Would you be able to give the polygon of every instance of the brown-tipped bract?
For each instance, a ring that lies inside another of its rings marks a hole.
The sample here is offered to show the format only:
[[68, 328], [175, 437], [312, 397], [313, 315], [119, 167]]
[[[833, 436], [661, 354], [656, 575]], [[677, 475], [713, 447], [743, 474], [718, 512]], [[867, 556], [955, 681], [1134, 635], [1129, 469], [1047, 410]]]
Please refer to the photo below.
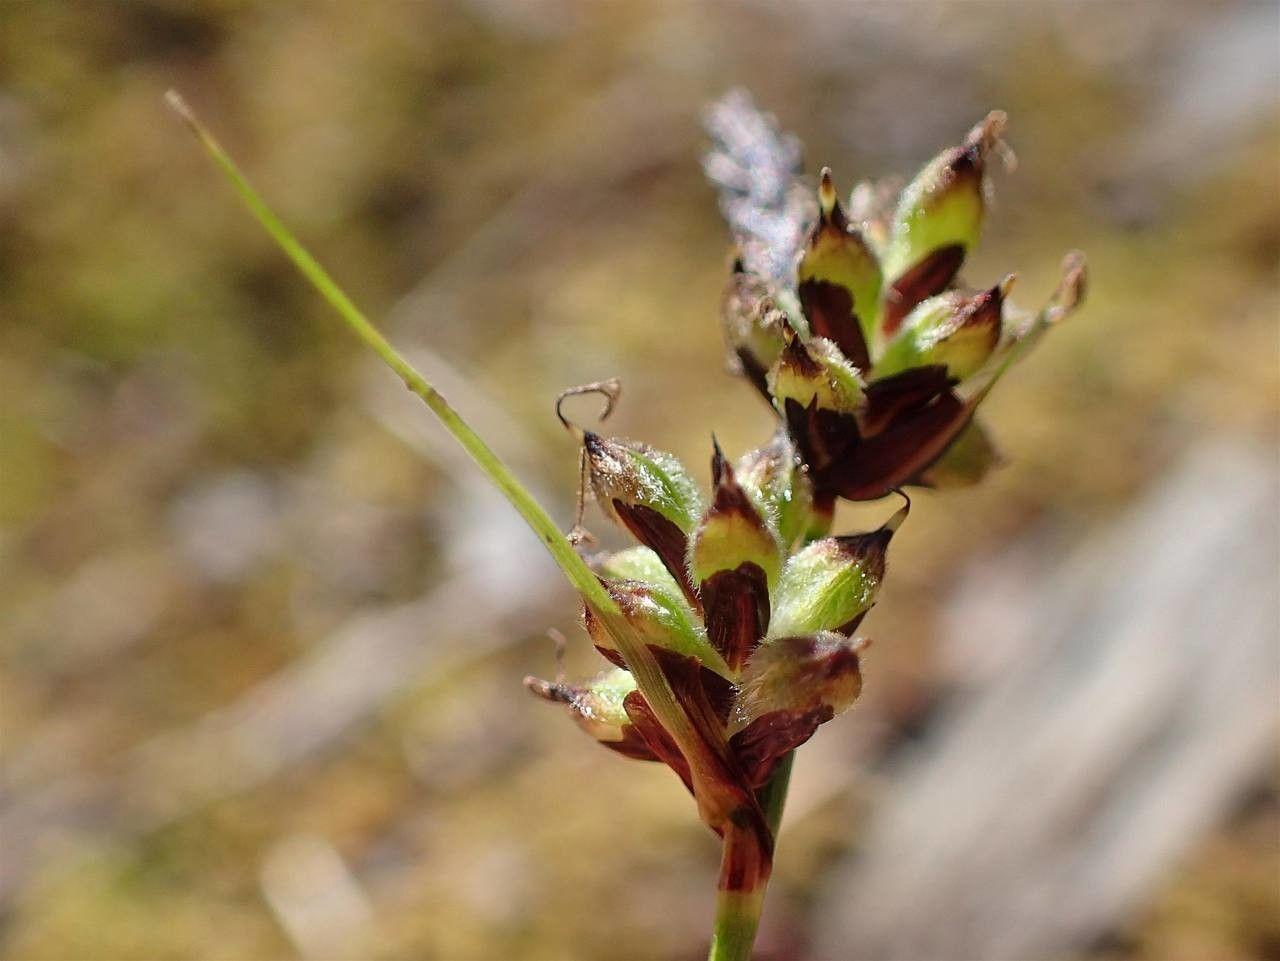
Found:
[[697, 598], [686, 565], [688, 539], [703, 512], [702, 499], [696, 484], [674, 456], [639, 443], [604, 438], [587, 431], [583, 439], [588, 477], [596, 499], [605, 513], [615, 519], [661, 559], [691, 601]]
[[801, 536], [818, 526], [815, 517], [812, 480], [804, 466], [787, 431], [783, 429], [776, 432], [769, 444], [743, 455], [735, 466], [736, 478], [763, 517], [773, 526], [784, 552], [789, 552]]
[[835, 343], [824, 338], [814, 338], [805, 343], [794, 334], [769, 373], [768, 385], [776, 407], [783, 410], [789, 400], [806, 409], [812, 404], [821, 409], [851, 414], [862, 403], [863, 383], [858, 369], [851, 364]]
[[659, 760], [633, 726], [624, 706], [627, 697], [638, 690], [633, 675], [625, 669], [614, 668], [581, 685], [573, 685], [527, 677], [524, 684], [532, 693], [546, 700], [565, 704], [580, 727], [598, 742], [627, 756], [643, 760]]
[[711, 505], [698, 526], [691, 552], [691, 572], [703, 605], [704, 618], [710, 642], [735, 672], [740, 667], [768, 626], [770, 614], [770, 592], [777, 581], [783, 558], [776, 536], [738, 481], [716, 444], [712, 466], [715, 488]]
[[912, 368], [940, 365], [946, 368], [950, 376], [961, 382], [978, 372], [995, 351], [1002, 331], [1002, 308], [1005, 297], [1012, 284], [1012, 275], [999, 285], [972, 295], [950, 290], [921, 302], [904, 320], [898, 332], [886, 346], [876, 363], [875, 376], [886, 377]]
[[[621, 581], [607, 583], [609, 592], [624, 618], [642, 642], [649, 646], [696, 658], [707, 667], [728, 678], [731, 673], [723, 658], [711, 646], [701, 620], [684, 598], [653, 585], [635, 581]], [[598, 650], [620, 666], [627, 666], [606, 619], [588, 605], [585, 609], [584, 622], [590, 635]]]
[[850, 364], [863, 371], [870, 366], [869, 344], [874, 340], [880, 307], [881, 272], [878, 260], [858, 230], [850, 225], [837, 197], [830, 171], [824, 168], [819, 189], [820, 216], [810, 235], [798, 268], [798, 295], [812, 335], [825, 338], [836, 344]]
[[755, 786], [766, 782], [779, 758], [808, 740], [819, 725], [848, 709], [861, 693], [862, 681], [858, 651], [866, 644], [837, 633], [821, 632], [808, 635], [776, 638], [761, 646], [747, 667], [734, 702], [732, 724], [735, 731], [730, 742], [747, 780]]
[[945, 289], [954, 278], [969, 250], [978, 242], [985, 213], [984, 179], [989, 152], [999, 141], [1007, 120], [1003, 112], [994, 111], [970, 131], [961, 145], [946, 150], [933, 159], [904, 190], [899, 201], [884, 258], [884, 272], [889, 285], [881, 323], [886, 335], [894, 334], [901, 320], [921, 301]]
[[879, 529], [866, 533], [825, 538], [814, 542], [789, 558], [779, 579], [768, 636], [775, 637], [833, 631], [850, 634], [873, 604], [885, 572], [887, 548], [894, 532], [906, 516], [905, 506]]

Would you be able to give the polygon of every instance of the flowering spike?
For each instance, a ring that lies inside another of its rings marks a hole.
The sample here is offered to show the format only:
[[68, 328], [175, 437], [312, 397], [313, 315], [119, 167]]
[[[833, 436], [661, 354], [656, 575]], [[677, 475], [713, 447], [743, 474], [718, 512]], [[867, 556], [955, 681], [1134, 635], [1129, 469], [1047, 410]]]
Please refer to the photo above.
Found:
[[881, 322], [884, 336], [893, 336], [904, 317], [923, 299], [943, 291], [955, 276], [966, 254], [978, 240], [985, 212], [984, 179], [987, 155], [999, 142], [1007, 120], [1005, 113], [995, 110], [969, 132], [962, 144], [944, 151], [926, 165], [901, 195], [884, 261], [884, 272], [888, 282]]
[[887, 377], [908, 369], [938, 364], [945, 367], [952, 378], [964, 380], [979, 370], [996, 349], [1002, 330], [1002, 306], [1016, 276], [1011, 274], [997, 286], [970, 296], [953, 290], [924, 300], [905, 319], [895, 338], [888, 344], [875, 369], [876, 377]]
[[[769, 874], [788, 768], [778, 761], [857, 697], [861, 687], [859, 652], [866, 643], [847, 639], [876, 598], [888, 543], [909, 511], [909, 501], [876, 532], [818, 540], [777, 566], [795, 544], [828, 525], [834, 496], [874, 498], [904, 482], [939, 483], [982, 473], [995, 456], [972, 412], [1012, 363], [1079, 302], [1084, 290], [1084, 260], [1070, 256], [1058, 291], [1038, 315], [1012, 321], [994, 363], [987, 361], [1000, 337], [1006, 284], [973, 298], [948, 291], [982, 224], [985, 157], [1000, 148], [1005, 115], [993, 112], [959, 146], [935, 159], [903, 194], [887, 237], [874, 189], [859, 192], [855, 216], [876, 251], [849, 224], [829, 172], [824, 169], [817, 196], [820, 214], [806, 250], [800, 250], [814, 199], [808, 190], [797, 204], [798, 148], [738, 94], [714, 115], [719, 149], [709, 161], [751, 275], [740, 266], [726, 301], [726, 329], [738, 362], [781, 411], [795, 449], [747, 460], [739, 478], [716, 448], [714, 501], [705, 516], [697, 489], [674, 458], [638, 444], [603, 439], [561, 420], [583, 439], [583, 467], [603, 508], [646, 545], [605, 560], [596, 573], [578, 552], [577, 528], [568, 538], [466, 422], [394, 349], [271, 211], [179, 97], [169, 97], [261, 224], [350, 327], [427, 405], [530, 524], [585, 602], [588, 630], [602, 650], [620, 668], [582, 686], [528, 679], [534, 694], [569, 706], [580, 725], [617, 751], [668, 763], [693, 793], [702, 820], [723, 839], [713, 961], [748, 958]], [[987, 376], [957, 395], [957, 382], [982, 366]], [[880, 290], [879, 254], [887, 265], [888, 291]], [[612, 384], [587, 387], [614, 399]], [[871, 371], [868, 346], [881, 362]]]
[[798, 268], [798, 295], [812, 334], [832, 340], [855, 367], [866, 370], [870, 365], [869, 347], [875, 334], [881, 289], [881, 269], [876, 257], [858, 231], [851, 227], [838, 199], [829, 168], [823, 168], [819, 189], [820, 216], [811, 233]]
[[712, 465], [715, 488], [712, 505], [704, 516], [693, 539], [691, 570], [703, 604], [705, 624], [711, 644], [726, 659], [730, 669], [736, 672], [767, 628], [770, 615], [770, 589], [777, 580], [781, 565], [781, 553], [774, 534], [739, 483], [716, 443]]

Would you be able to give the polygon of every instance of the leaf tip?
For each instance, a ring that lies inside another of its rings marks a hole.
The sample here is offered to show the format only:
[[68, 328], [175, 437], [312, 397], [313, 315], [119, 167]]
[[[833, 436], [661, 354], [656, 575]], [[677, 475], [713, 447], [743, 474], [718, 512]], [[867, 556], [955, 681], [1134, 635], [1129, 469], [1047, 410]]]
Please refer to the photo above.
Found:
[[186, 124], [194, 130], [198, 127], [198, 122], [194, 112], [180, 93], [174, 88], [170, 88], [165, 93], [163, 98], [166, 105]]

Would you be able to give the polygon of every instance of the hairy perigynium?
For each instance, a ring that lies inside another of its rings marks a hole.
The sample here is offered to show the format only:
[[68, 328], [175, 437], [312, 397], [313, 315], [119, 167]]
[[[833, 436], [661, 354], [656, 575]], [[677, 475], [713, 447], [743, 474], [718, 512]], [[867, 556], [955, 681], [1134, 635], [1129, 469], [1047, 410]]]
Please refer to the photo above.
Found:
[[[702, 820], [724, 840], [711, 959], [745, 959], [752, 950], [794, 749], [855, 700], [861, 689], [860, 654], [867, 642], [853, 636], [883, 581], [887, 546], [909, 510], [909, 500], [875, 531], [831, 537], [834, 500], [876, 499], [904, 485], [947, 486], [978, 481], [997, 459], [989, 438], [973, 418], [974, 410], [1015, 359], [1079, 302], [1084, 288], [1083, 258], [1069, 254], [1059, 288], [1038, 315], [1022, 314], [1007, 301], [1011, 276], [984, 290], [966, 291], [956, 277], [982, 226], [988, 154], [999, 149], [1004, 116], [993, 112], [957, 146], [936, 157], [891, 205], [885, 185], [859, 185], [845, 214], [828, 171], [822, 173], [812, 217], [790, 181], [800, 158], [795, 138], [783, 138], [742, 94], [731, 94], [712, 110], [707, 123], [718, 144], [706, 163], [741, 249], [721, 308], [732, 364], [768, 399], [782, 421], [770, 442], [731, 465], [713, 442], [709, 499], [675, 457], [644, 445], [582, 432], [583, 462], [591, 491], [605, 513], [633, 534], [641, 545], [599, 560], [592, 570], [574, 548], [580, 537], [561, 535], [545, 510], [440, 393], [397, 352], [264, 202], [216, 140], [175, 92], [169, 103], [191, 128], [256, 219], [355, 334], [418, 395], [537, 534], [584, 602], [584, 621], [595, 646], [613, 667], [581, 685], [526, 679], [533, 693], [566, 705], [586, 732], [623, 755], [670, 765], [693, 794]], [[606, 382], [588, 388], [616, 399], [616, 386]]]
[[904, 484], [938, 487], [977, 482], [998, 458], [974, 411], [1013, 361], [1049, 327], [1076, 306], [1084, 292], [1084, 263], [1078, 252], [1066, 255], [1061, 283], [1046, 306], [1035, 315], [1021, 311], [1008, 300], [1013, 274], [973, 291], [957, 279], [966, 254], [977, 242], [985, 213], [989, 160], [1003, 149], [1004, 114], [995, 111], [972, 129], [961, 144], [940, 153], [896, 196], [879, 184], [859, 184], [845, 212], [828, 169], [822, 171], [808, 240], [792, 253], [795, 273], [781, 276], [764, 272], [754, 237], [745, 239], [722, 303], [722, 320], [733, 366], [751, 381], [782, 417], [813, 480], [815, 499], [873, 500]]
[[[589, 483], [602, 508], [642, 544], [598, 561], [598, 573], [623, 615], [656, 659], [709, 756], [718, 758], [715, 787], [740, 801], [730, 820], [746, 834], [722, 868], [721, 889], [755, 891], [768, 875], [773, 835], [756, 794], [767, 784], [780, 760], [856, 699], [861, 687], [858, 652], [866, 643], [851, 635], [873, 603], [884, 572], [887, 544], [908, 510], [905, 505], [876, 531], [839, 537], [823, 536], [831, 516], [814, 510], [810, 479], [785, 430], [766, 447], [746, 454], [734, 467], [715, 446], [711, 460], [712, 493], [707, 499], [675, 457], [634, 442], [606, 439], [587, 431], [583, 439]], [[666, 762], [697, 797], [700, 789], [689, 762], [647, 704], [645, 689], [626, 673], [627, 663], [602, 616], [587, 602], [583, 621], [598, 651], [616, 666], [580, 685], [529, 679], [531, 691], [566, 705], [582, 727], [603, 744], [629, 757]]]
[[[762, 811], [774, 770], [823, 723], [850, 706], [861, 692], [860, 652], [867, 643], [852, 634], [876, 600], [890, 540], [909, 510], [909, 501], [875, 532], [829, 536], [835, 499], [874, 500], [906, 485], [938, 487], [976, 483], [998, 458], [974, 411], [1017, 356], [1078, 303], [1084, 290], [1083, 260], [1068, 254], [1059, 289], [1037, 315], [1023, 314], [1008, 301], [1013, 275], [972, 291], [957, 280], [966, 254], [976, 243], [985, 212], [988, 158], [1001, 149], [1005, 115], [992, 112], [955, 147], [940, 153], [893, 201], [892, 192], [868, 183], [855, 188], [847, 214], [828, 170], [821, 171], [810, 226], [802, 231], [771, 230], [771, 236], [808, 238], [793, 252], [743, 236], [721, 307], [732, 366], [764, 395], [781, 420], [773, 440], [731, 465], [714, 446], [708, 499], [676, 457], [641, 444], [582, 432], [588, 486], [604, 513], [630, 532], [642, 545], [596, 561], [598, 575], [655, 658], [707, 751], [721, 761], [713, 776], [740, 805], [730, 818], [742, 830], [733, 842], [726, 836], [714, 957], [738, 957], [749, 949], [752, 927], [772, 858], [773, 831]], [[593, 680], [574, 685], [529, 679], [531, 691], [565, 704], [582, 727], [602, 744], [630, 757], [667, 763], [696, 797], [700, 789], [687, 759], [656, 718], [601, 618], [588, 602], [583, 616], [594, 645], [614, 666]]]

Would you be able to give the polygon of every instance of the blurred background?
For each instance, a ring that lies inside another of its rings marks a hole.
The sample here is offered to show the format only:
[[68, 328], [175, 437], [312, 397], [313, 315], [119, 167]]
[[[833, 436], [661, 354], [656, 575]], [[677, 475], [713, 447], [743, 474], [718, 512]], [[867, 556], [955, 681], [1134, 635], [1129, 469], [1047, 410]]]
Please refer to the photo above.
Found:
[[[739, 85], [805, 142], [807, 170], [830, 163], [840, 183], [916, 168], [995, 106], [1009, 111], [1017, 173], [995, 175], [996, 204], [968, 279], [985, 285], [1016, 269], [1023, 304], [1041, 304], [1069, 247], [1089, 254], [1090, 302], [1002, 384], [985, 409], [1008, 462], [981, 489], [923, 496], [894, 545], [887, 591], [862, 630], [874, 638], [863, 700], [801, 751], [760, 942], [760, 957], [960, 959], [1280, 959], [1280, 640], [1277, 636], [1280, 179], [1280, 7], [1266, 3], [720, 3], [457, 0], [421, 3], [52, 2], [0, 6], [0, 633], [1, 643], [0, 946], [7, 959], [696, 959], [705, 949], [718, 851], [671, 772], [601, 751], [556, 710], [523, 694], [521, 676], [556, 672], [548, 627], [565, 632], [571, 676], [597, 671], [570, 593], [532, 538], [418, 405], [367, 357], [252, 223], [160, 98], [179, 87], [321, 259], [570, 526], [578, 458], [551, 409], [560, 388], [617, 374], [626, 389], [612, 428], [705, 465], [711, 429], [734, 454], [764, 441], [772, 419], [747, 386], [724, 374], [716, 302], [726, 273], [727, 236], [700, 168], [704, 104]], [[879, 522], [885, 506], [843, 510], [844, 529]]]

